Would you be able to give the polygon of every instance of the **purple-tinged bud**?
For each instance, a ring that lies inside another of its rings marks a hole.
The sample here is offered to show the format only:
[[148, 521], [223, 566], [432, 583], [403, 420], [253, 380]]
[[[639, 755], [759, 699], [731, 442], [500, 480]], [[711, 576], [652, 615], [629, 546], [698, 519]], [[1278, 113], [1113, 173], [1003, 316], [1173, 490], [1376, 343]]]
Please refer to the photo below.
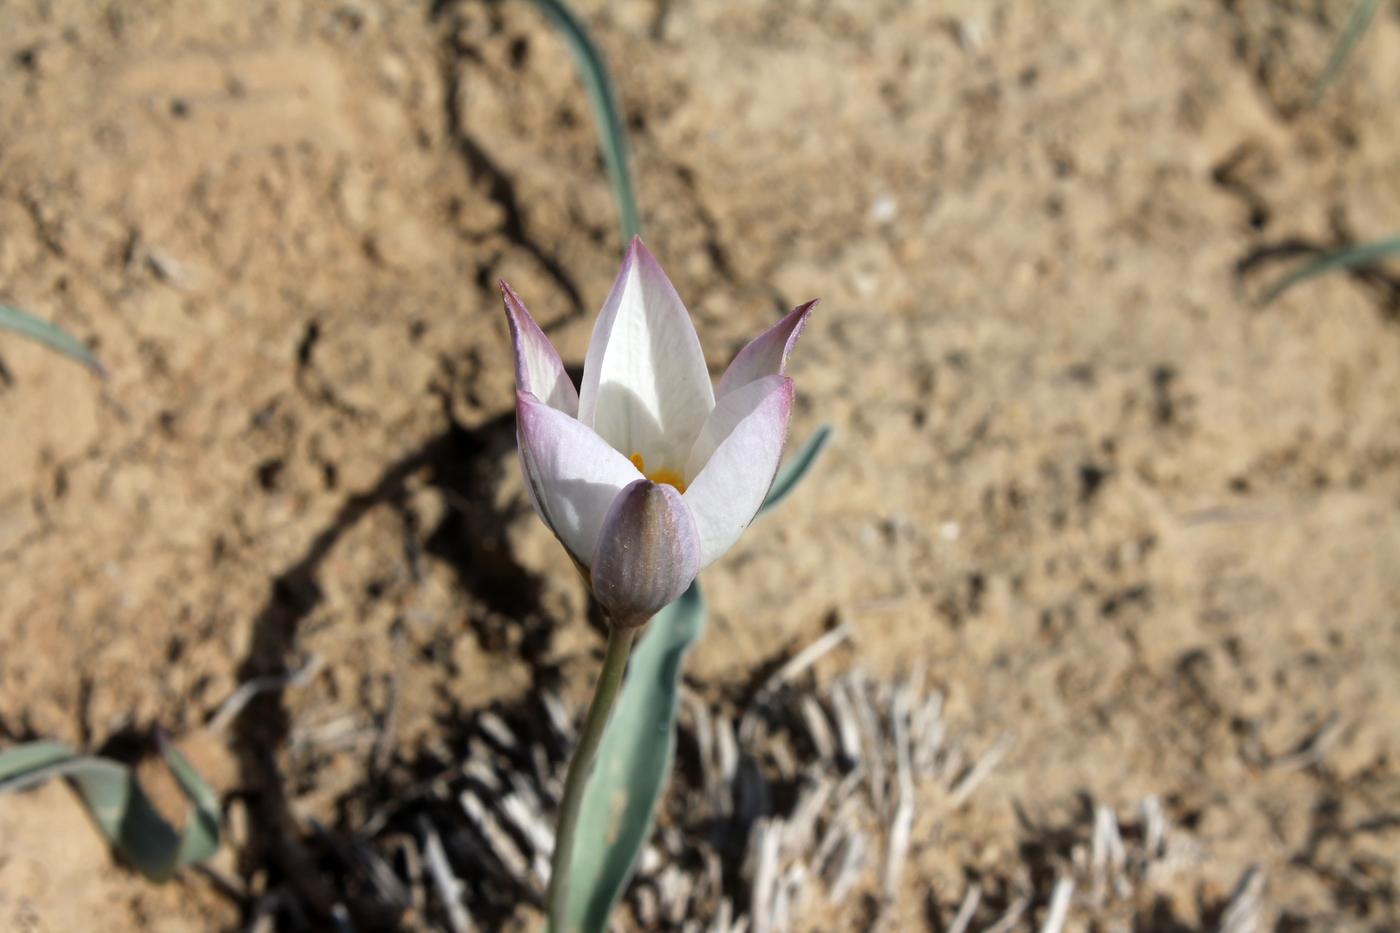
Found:
[[616, 628], [635, 628], [646, 624], [656, 612], [680, 596], [691, 583], [700, 569], [701, 549], [695, 522], [678, 489], [643, 478], [629, 484], [618, 494], [605, 518], [599, 535], [591, 575], [593, 592]]

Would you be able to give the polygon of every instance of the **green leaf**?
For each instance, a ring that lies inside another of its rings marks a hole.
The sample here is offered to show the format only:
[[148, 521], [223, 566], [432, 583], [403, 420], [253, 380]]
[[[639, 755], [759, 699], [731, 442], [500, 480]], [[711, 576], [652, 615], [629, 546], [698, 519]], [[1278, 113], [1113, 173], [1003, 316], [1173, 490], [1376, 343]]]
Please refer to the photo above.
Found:
[[176, 830], [156, 811], [129, 767], [110, 759], [78, 755], [62, 744], [46, 741], [33, 742], [0, 751], [0, 792], [21, 790], [55, 777], [65, 777], [75, 786], [101, 832], [128, 863], [151, 879], [163, 882], [183, 867], [206, 859], [217, 850], [219, 839], [219, 804], [215, 794], [180, 753], [162, 739], [163, 757], [191, 805], [183, 833]]
[[1260, 306], [1267, 305], [1293, 286], [1330, 271], [1368, 265], [1395, 253], [1400, 253], [1400, 235], [1365, 244], [1346, 247], [1321, 255], [1283, 278], [1267, 290], [1259, 302]]
[[602, 153], [617, 204], [624, 243], [641, 233], [630, 166], [626, 131], [610, 78], [602, 56], [581, 21], [562, 0], [534, 0], [537, 6], [548, 15], [562, 34], [575, 57], [598, 128]]
[[163, 758], [191, 805], [186, 817], [186, 824], [174, 862], [174, 868], [201, 862], [215, 854], [219, 845], [221, 807], [217, 795], [188, 761], [176, 748], [162, 737], [160, 743]]
[[18, 309], [0, 304], [0, 330], [9, 330], [45, 345], [83, 364], [100, 376], [105, 376], [105, 372], [100, 363], [84, 344], [58, 327]]
[[571, 865], [568, 920], [569, 933], [599, 933], [607, 928], [609, 915], [631, 878], [637, 858], [650, 833], [658, 804], [673, 762], [681, 670], [685, 655], [704, 628], [705, 604], [697, 581], [678, 599], [655, 616], [633, 654], [619, 703], [604, 733], [595, 767], [586, 787]]
[[793, 492], [814, 464], [831, 438], [833, 428], [824, 424], [819, 427], [782, 469], [780, 469], [758, 513], [760, 516], [773, 508]]
[[1352, 7], [1347, 20], [1343, 27], [1336, 45], [1323, 72], [1314, 87], [1312, 103], [1316, 104], [1335, 80], [1355, 47], [1365, 33], [1380, 4], [1380, 0], [1357, 0]]
[[0, 751], [0, 792], [26, 789], [60, 774], [62, 764], [72, 759], [72, 751], [59, 743], [44, 741], [36, 741]]

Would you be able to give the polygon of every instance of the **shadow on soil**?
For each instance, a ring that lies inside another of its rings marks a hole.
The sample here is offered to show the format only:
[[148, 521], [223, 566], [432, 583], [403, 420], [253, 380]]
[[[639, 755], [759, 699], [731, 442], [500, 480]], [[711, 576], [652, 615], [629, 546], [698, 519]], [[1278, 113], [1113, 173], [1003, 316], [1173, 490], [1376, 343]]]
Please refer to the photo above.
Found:
[[[284, 673], [296, 652], [299, 628], [323, 599], [319, 578], [323, 562], [343, 536], [376, 507], [387, 506], [405, 515], [406, 549], [422, 548], [455, 568], [461, 586], [486, 608], [483, 618], [512, 622], [471, 620], [472, 631], [488, 652], [511, 647], [543, 677], [541, 659], [549, 644], [552, 626], [539, 605], [539, 578], [515, 562], [504, 532], [513, 515], [494, 504], [494, 492], [516, 443], [513, 410], [472, 429], [456, 425], [388, 467], [369, 490], [350, 496], [299, 559], [271, 581], [267, 598], [255, 620], [252, 644], [239, 669], [239, 681]], [[250, 835], [242, 855], [244, 873], [250, 876], [263, 867], [291, 887], [304, 907], [319, 916], [304, 918], [316, 929], [346, 910], [358, 930], [394, 928], [400, 910], [369, 892], [358, 898], [331, 879], [344, 876], [327, 858], [354, 846], [318, 827], [313, 838], [291, 813], [288, 788], [277, 758], [291, 731], [282, 689], [261, 693], [238, 715], [231, 741], [239, 763], [243, 802], [248, 806]], [[406, 509], [410, 479], [438, 489], [452, 506], [437, 527], [418, 534]], [[517, 626], [520, 631], [501, 632], [502, 624]], [[375, 797], [375, 788], [366, 786], [365, 796]]]

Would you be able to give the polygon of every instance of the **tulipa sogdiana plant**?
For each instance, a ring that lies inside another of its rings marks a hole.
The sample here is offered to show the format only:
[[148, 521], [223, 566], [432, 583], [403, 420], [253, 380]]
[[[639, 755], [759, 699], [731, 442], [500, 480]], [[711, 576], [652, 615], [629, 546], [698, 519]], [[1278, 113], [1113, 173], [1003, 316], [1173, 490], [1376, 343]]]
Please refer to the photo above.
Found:
[[783, 369], [815, 302], [799, 306], [745, 347], [713, 385], [690, 316], [667, 276], [640, 240], [635, 237], [593, 330], [580, 389], [576, 389], [556, 351], [510, 287], [501, 283], [515, 351], [519, 452], [528, 494], [538, 514], [568, 552], [609, 620], [609, 638], [604, 663], [566, 779], [549, 881], [548, 907], [552, 929], [561, 930], [568, 899], [569, 863], [585, 783], [622, 680], [634, 636], [658, 611], [681, 595], [701, 571], [731, 548], [762, 506], [781, 461], [794, 395], [794, 385]]

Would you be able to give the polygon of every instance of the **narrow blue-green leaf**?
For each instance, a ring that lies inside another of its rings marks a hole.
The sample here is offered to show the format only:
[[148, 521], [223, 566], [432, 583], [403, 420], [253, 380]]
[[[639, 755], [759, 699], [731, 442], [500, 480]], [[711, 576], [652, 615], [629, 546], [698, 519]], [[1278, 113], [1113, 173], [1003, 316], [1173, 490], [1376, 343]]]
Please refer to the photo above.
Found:
[[1333, 270], [1358, 267], [1373, 263], [1392, 254], [1400, 253], [1400, 235], [1365, 244], [1346, 247], [1321, 255], [1283, 278], [1267, 290], [1260, 300], [1260, 305], [1267, 305], [1288, 289], [1305, 281]]
[[12, 331], [49, 347], [85, 365], [99, 375], [105, 375], [103, 367], [83, 343], [58, 327], [18, 309], [0, 304], [0, 329]]
[[1336, 79], [1357, 44], [1364, 35], [1380, 4], [1380, 0], [1356, 0], [1343, 27], [1336, 45], [1322, 74], [1314, 86], [1313, 103], [1317, 102]]
[[129, 767], [109, 759], [79, 755], [59, 743], [40, 740], [0, 751], [0, 792], [20, 790], [59, 776], [71, 780], [99, 829], [127, 863], [154, 880], [166, 880], [181, 867], [206, 859], [217, 850], [219, 835], [219, 804], [212, 790], [174, 747], [164, 746], [165, 760], [191, 804], [183, 833], [176, 830], [156, 811]]
[[832, 428], [825, 424], [820, 426], [804, 444], [779, 471], [758, 513], [762, 515], [777, 505], [794, 491], [820, 456], [832, 436]]
[[221, 808], [217, 795], [182, 754], [169, 742], [161, 740], [161, 748], [165, 762], [191, 805], [186, 818], [186, 824], [174, 862], [176, 868], [201, 862], [215, 854], [219, 845]]
[[607, 929], [609, 915], [631, 878], [637, 858], [650, 833], [675, 754], [675, 730], [682, 666], [686, 653], [703, 630], [706, 607], [697, 581], [677, 600], [655, 616], [633, 654], [620, 700], [602, 738], [596, 765], [586, 788], [575, 847], [571, 857], [571, 883], [567, 933], [599, 933]]
[[640, 224], [630, 167], [627, 137], [616, 95], [601, 53], [593, 42], [582, 22], [562, 0], [533, 0], [549, 16], [564, 37], [576, 59], [600, 135], [600, 146], [617, 204], [624, 244], [640, 233]]
[[59, 743], [47, 741], [36, 741], [0, 750], [0, 792], [23, 790], [61, 774], [62, 765], [74, 758], [73, 752], [67, 747]]

